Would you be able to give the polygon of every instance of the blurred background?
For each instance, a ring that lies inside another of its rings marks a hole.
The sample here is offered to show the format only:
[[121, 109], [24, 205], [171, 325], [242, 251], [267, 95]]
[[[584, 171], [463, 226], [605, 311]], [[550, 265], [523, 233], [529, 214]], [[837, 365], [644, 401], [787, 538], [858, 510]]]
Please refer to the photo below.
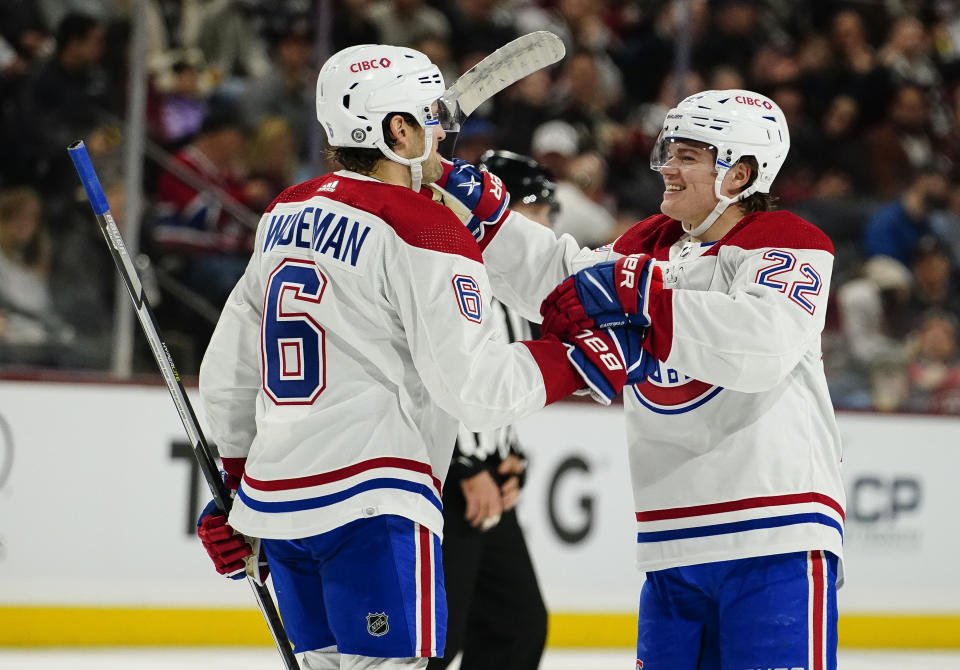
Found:
[[351, 44], [381, 42], [418, 48], [440, 66], [449, 82], [497, 47], [527, 31], [550, 29], [567, 43], [564, 61], [524, 79], [475, 112], [460, 135], [456, 153], [473, 162], [489, 147], [531, 155], [550, 168], [559, 183], [560, 212], [554, 230], [572, 235], [584, 246], [600, 246], [660, 206], [661, 182], [647, 162], [665, 111], [686, 94], [707, 88], [743, 87], [767, 93], [782, 107], [790, 123], [793, 147], [773, 189], [781, 203], [827, 231], [838, 250], [823, 355], [837, 408], [958, 414], [960, 401], [957, 265], [960, 253], [960, 3], [950, 0], [710, 0], [284, 0], [0, 0], [0, 361], [6, 370], [99, 371], [122, 377], [154, 370], [124, 303], [115, 299], [112, 268], [64, 148], [75, 139], [85, 140], [131, 249], [136, 250], [169, 346], [183, 374], [195, 373], [223, 299], [243, 268], [251, 234], [262, 210], [285, 186], [329, 170], [313, 103], [316, 72], [328, 55]]
[[[474, 162], [488, 149], [507, 149], [539, 159], [557, 178], [560, 210], [553, 228], [591, 247], [611, 242], [635, 221], [659, 210], [663, 182], [649, 167], [649, 152], [666, 111], [685, 95], [707, 88], [747, 88], [767, 94], [781, 106], [790, 124], [793, 146], [773, 188], [780, 203], [828, 233], [837, 249], [822, 356], [844, 435], [862, 450], [848, 484], [857, 502], [851, 522], [875, 525], [848, 536], [854, 554], [890, 550], [874, 581], [926, 570], [947, 576], [926, 586], [941, 595], [910, 605], [926, 617], [916, 628], [943, 633], [918, 645], [960, 647], [960, 589], [954, 569], [926, 563], [957, 555], [956, 524], [948, 514], [960, 501], [951, 484], [960, 416], [960, 44], [960, 0], [0, 0], [0, 437], [7, 435], [8, 458], [0, 448], [0, 566], [7, 559], [10, 589], [29, 564], [37, 591], [0, 589], [0, 616], [15, 628], [0, 644], [31, 644], [14, 630], [24, 624], [24, 602], [103, 604], [103, 591], [48, 592], [56, 565], [16, 558], [11, 539], [31, 515], [26, 489], [45, 489], [39, 505], [51, 504], [47, 491], [73, 490], [77, 479], [57, 463], [65, 437], [31, 436], [45, 418], [83, 406], [86, 419], [103, 429], [114, 417], [76, 400], [78, 394], [155, 392], [162, 459], [172, 458], [179, 428], [145, 344], [65, 149], [73, 140], [84, 139], [157, 314], [163, 336], [184, 378], [192, 382], [225, 297], [243, 269], [259, 213], [284, 187], [330, 170], [314, 108], [315, 75], [328, 55], [356, 43], [387, 43], [420, 49], [439, 65], [448, 84], [487, 54], [522, 33], [550, 29], [566, 42], [566, 59], [513, 85], [476, 111], [460, 132], [456, 155]], [[14, 444], [45, 463], [31, 473], [46, 480], [43, 487], [10, 465]], [[933, 500], [940, 515], [922, 528], [897, 526]], [[120, 455], [145, 434], [135, 420], [126, 434], [112, 438]], [[884, 612], [896, 606], [855, 596], [857, 612]], [[898, 627], [861, 619], [879, 640]], [[202, 488], [195, 478], [187, 487], [188, 517]], [[90, 477], [111, 477], [118, 462], [105, 460]], [[592, 609], [571, 598], [555, 597], [568, 610]], [[190, 600], [145, 597], [142, 602], [170, 605]], [[59, 421], [77, 437], [87, 424]], [[110, 442], [98, 435], [78, 440], [90, 446]], [[880, 457], [884, 434], [898, 436]], [[106, 504], [96, 524], [117, 512]], [[591, 608], [619, 610], [620, 602]]]

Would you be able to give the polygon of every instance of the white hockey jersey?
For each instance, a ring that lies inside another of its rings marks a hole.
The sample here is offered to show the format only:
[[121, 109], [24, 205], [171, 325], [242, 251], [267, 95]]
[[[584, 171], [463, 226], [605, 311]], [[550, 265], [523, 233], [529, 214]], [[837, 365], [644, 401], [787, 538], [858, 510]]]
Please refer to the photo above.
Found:
[[228, 300], [202, 362], [199, 387], [211, 432], [227, 468], [244, 472], [228, 523], [250, 536], [285, 539], [311, 536], [366, 516], [391, 513], [419, 522], [438, 535], [442, 535], [441, 486], [450, 461], [459, 420], [475, 431], [510, 423], [579, 388], [583, 383], [567, 362], [565, 349], [559, 341], [507, 344], [488, 315], [491, 292], [476, 242], [449, 210], [409, 190], [345, 171], [314, 179], [284, 191], [262, 217], [249, 265]]
[[[492, 430], [480, 432], [472, 431], [461, 425], [458, 432], [453, 459], [448, 475], [451, 479], [470, 477], [483, 470], [488, 469], [495, 472], [497, 466], [512, 453], [524, 459], [515, 427], [510, 424]], [[532, 339], [530, 322], [499, 301], [494, 299], [491, 303], [490, 317], [502, 328], [508, 343]]]
[[840, 474], [841, 444], [821, 362], [820, 334], [824, 325], [833, 258], [831, 241], [817, 227], [785, 211], [749, 214], [716, 244], [694, 244], [678, 222], [660, 214], [640, 221], [612, 245], [595, 250], [579, 249], [572, 237], [560, 237], [514, 213], [482, 241], [484, 259], [496, 296], [536, 321], [541, 300], [566, 276], [592, 264], [639, 252], [651, 254], [663, 269], [666, 289], [654, 309], [646, 346], [660, 362], [659, 371], [644, 383], [624, 389], [628, 448], [635, 499], [639, 567], [647, 571], [692, 564], [822, 548], [841, 557], [845, 500]]

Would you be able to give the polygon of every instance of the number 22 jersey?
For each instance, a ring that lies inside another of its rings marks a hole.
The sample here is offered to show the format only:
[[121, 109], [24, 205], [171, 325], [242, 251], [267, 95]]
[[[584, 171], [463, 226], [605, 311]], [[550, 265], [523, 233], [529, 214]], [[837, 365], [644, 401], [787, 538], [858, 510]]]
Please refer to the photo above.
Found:
[[635, 253], [649, 253], [662, 269], [665, 289], [652, 309], [646, 347], [659, 362], [658, 370], [644, 383], [625, 388], [626, 436], [634, 492], [639, 567], [647, 571], [693, 564], [807, 550], [827, 550], [841, 557], [845, 499], [840, 475], [841, 445], [821, 361], [820, 334], [824, 325], [834, 253], [829, 238], [809, 222], [787, 212], [763, 212], [746, 215], [720, 240], [709, 245], [692, 241], [677, 221], [660, 214], [638, 222], [610, 246], [581, 250], [570, 236], [560, 237], [515, 213], [481, 241], [485, 263], [496, 297], [536, 321], [541, 300], [568, 275], [584, 267]]

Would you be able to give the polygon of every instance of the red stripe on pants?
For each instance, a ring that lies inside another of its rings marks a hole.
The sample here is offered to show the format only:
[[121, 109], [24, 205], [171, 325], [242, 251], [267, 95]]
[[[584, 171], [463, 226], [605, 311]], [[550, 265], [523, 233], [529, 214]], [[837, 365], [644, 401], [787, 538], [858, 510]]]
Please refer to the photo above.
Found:
[[420, 536], [420, 570], [421, 592], [421, 648], [419, 653], [420, 657], [429, 657], [433, 654], [431, 647], [433, 610], [432, 606], [433, 568], [431, 557], [431, 545], [432, 539], [430, 531], [421, 525], [419, 530]]
[[825, 642], [823, 633], [825, 612], [824, 557], [822, 551], [810, 551], [812, 588], [812, 634], [813, 642], [812, 646], [813, 656], [811, 670], [824, 670], [824, 650]]

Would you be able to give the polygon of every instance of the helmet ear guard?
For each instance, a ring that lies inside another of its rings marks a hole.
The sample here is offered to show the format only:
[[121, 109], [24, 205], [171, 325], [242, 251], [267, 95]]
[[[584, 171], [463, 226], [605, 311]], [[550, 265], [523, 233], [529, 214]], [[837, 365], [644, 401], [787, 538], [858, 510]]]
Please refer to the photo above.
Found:
[[[772, 100], [755, 92], [737, 89], [716, 91], [706, 91], [689, 96], [668, 112], [664, 120], [663, 127], [651, 153], [651, 169], [658, 171], [664, 166], [669, 143], [675, 140], [692, 140], [716, 147], [715, 168], [717, 172], [714, 191], [719, 201], [713, 212], [697, 227], [687, 232], [696, 237], [703, 234], [731, 203], [742, 200], [757, 192], [768, 193], [788, 153], [790, 144], [789, 131], [784, 114]], [[756, 177], [750, 185], [734, 197], [723, 196], [721, 192], [722, 183], [728, 169], [747, 156], [752, 156], [757, 162]]]

